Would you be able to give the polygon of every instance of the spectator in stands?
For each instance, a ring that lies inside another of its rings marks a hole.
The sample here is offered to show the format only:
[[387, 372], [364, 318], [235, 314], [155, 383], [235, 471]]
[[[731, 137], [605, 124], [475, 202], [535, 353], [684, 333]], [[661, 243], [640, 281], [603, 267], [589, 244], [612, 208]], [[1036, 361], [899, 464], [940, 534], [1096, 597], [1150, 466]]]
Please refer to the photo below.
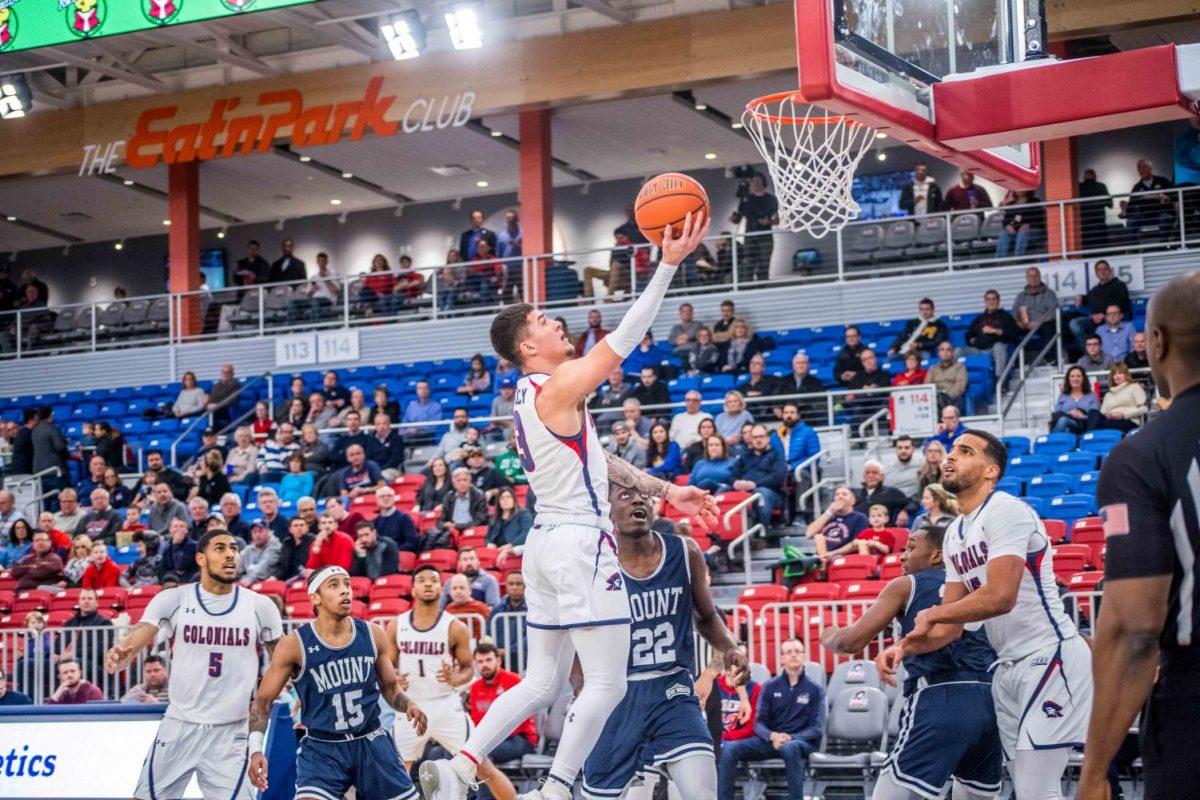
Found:
[[1024, 255], [1032, 243], [1035, 248], [1040, 244], [1044, 237], [1046, 229], [1046, 214], [1044, 206], [1034, 205], [1042, 202], [1032, 190], [1009, 190], [1000, 205], [1004, 208], [1001, 231], [997, 240], [996, 251], [996, 258], [1005, 258], [1010, 254], [1018, 257]]
[[199, 574], [199, 568], [195, 561], [198, 541], [189, 534], [189, 526], [187, 520], [182, 518], [171, 518], [167, 531], [164, 537], [165, 541], [160, 548], [160, 578], [168, 573], [176, 575], [181, 583], [191, 582]]
[[960, 181], [945, 193], [944, 200], [944, 209], [950, 211], [964, 211], [992, 207], [991, 198], [983, 188], [975, 185], [973, 173], [963, 169], [960, 173]]
[[906, 353], [914, 349], [922, 353], [933, 353], [941, 343], [949, 340], [949, 330], [945, 323], [936, 315], [934, 302], [929, 298], [922, 298], [918, 304], [918, 317], [907, 321], [904, 327], [894, 340], [888, 351], [888, 357], [901, 353]]
[[478, 243], [485, 240], [489, 246], [489, 251], [495, 251], [497, 243], [496, 234], [484, 226], [484, 212], [477, 209], [470, 212], [470, 227], [461, 233], [458, 250], [463, 261], [472, 261], [478, 258]]
[[64, 566], [61, 558], [54, 551], [49, 533], [42, 531], [35, 531], [31, 538], [31, 550], [12, 565], [11, 577], [17, 581], [15, 589], [19, 592], [37, 588], [44, 585], [57, 585], [65, 581]]
[[[861, 353], [861, 367], [846, 388], [857, 391], [889, 388], [891, 380], [891, 374], [880, 366], [875, 351], [865, 348]], [[872, 392], [864, 395], [847, 394], [848, 405], [853, 409], [855, 418], [861, 422], [888, 405], [888, 394], [880, 392]]]
[[[311, 546], [317, 536], [309, 532], [308, 524], [299, 516], [291, 520], [288, 526], [288, 535], [282, 539], [278, 561], [274, 573], [274, 577], [281, 580], [288, 581], [302, 574], [309, 559]], [[255, 520], [252, 528], [262, 526], [263, 520]]]
[[189, 496], [192, 481], [183, 474], [172, 467], [166, 465], [162, 451], [157, 449], [150, 449], [146, 455], [147, 470], [156, 474], [158, 483], [166, 483], [169, 487], [172, 495], [178, 499], [183, 500]]
[[300, 454], [303, 455], [306, 468], [321, 473], [331, 468], [333, 461], [333, 456], [328, 444], [321, 440], [316, 426], [311, 423], [305, 423], [301, 429]]
[[746, 222], [745, 230], [747, 234], [742, 250], [742, 257], [739, 272], [742, 281], [767, 281], [770, 277], [770, 269], [774, 243], [771, 229], [779, 223], [778, 203], [775, 197], [766, 191], [766, 176], [756, 172], [749, 180], [749, 190], [740, 196], [737, 208], [730, 216], [730, 221], [737, 226], [744, 218]]
[[124, 704], [165, 704], [168, 700], [168, 673], [166, 664], [162, 657], [155, 655], [150, 655], [145, 658], [142, 669], [142, 682], [131, 687], [121, 698], [120, 702]]
[[919, 491], [919, 479], [920, 471], [924, 464], [924, 458], [917, 450], [911, 437], [902, 434], [893, 441], [893, 456], [886, 468], [886, 474], [891, 485], [904, 493], [908, 497], [915, 497]]
[[90, 557], [92, 542], [85, 534], [79, 534], [74, 537], [66, 559], [66, 563], [64, 567], [65, 587], [75, 588], [80, 586], [84, 572], [90, 563]]
[[[792, 402], [784, 403], [781, 424], [770, 433], [770, 444], [784, 459], [790, 473], [794, 474], [800, 465], [820, 452], [821, 446], [816, 432], [801, 419], [798, 406]], [[808, 476], [806, 471], [801, 480], [807, 481]]]
[[79, 663], [93, 676], [103, 675], [105, 654], [112, 641], [112, 623], [108, 616], [98, 612], [99, 602], [96, 590], [89, 588], [83, 588], [78, 596], [75, 614], [62, 625], [63, 629], [96, 628], [107, 629], [102, 631], [77, 631], [69, 635], [63, 634], [59, 641], [61, 647], [59, 663], [79, 659]]
[[672, 417], [669, 432], [669, 438], [681, 448], [686, 449], [699, 440], [699, 425], [703, 420], [712, 419], [710, 414], [701, 410], [702, 398], [698, 390], [687, 390], [684, 401], [685, 410]]
[[250, 529], [246, 522], [241, 518], [242, 508], [241, 498], [236, 493], [228, 492], [220, 498], [220, 512], [224, 520], [225, 528], [234, 537], [247, 541], [250, 537]]
[[279, 498], [277, 492], [272, 487], [262, 487], [257, 490], [257, 502], [261, 518], [267, 522], [276, 536], [282, 539], [288, 531], [288, 521], [279, 511]]
[[231, 485], [225, 474], [225, 467], [224, 460], [219, 450], [209, 450], [197, 463], [196, 484], [191, 491], [192, 498], [199, 497], [211, 505], [219, 503], [220, 498], [231, 491]]
[[1041, 272], [1037, 267], [1029, 267], [1026, 271], [1026, 285], [1015, 298], [1013, 306], [1013, 315], [1023, 335], [1034, 330], [1038, 331], [1038, 335], [1043, 338], [1053, 335], [1055, 318], [1058, 308], [1058, 299], [1056, 294], [1043, 282]]
[[722, 437], [714, 434], [706, 437], [699, 444], [704, 448], [702, 456], [692, 462], [688, 484], [715, 493], [729, 490], [734, 482], [733, 471], [735, 460], [730, 457], [728, 446]]
[[396, 276], [392, 271], [387, 257], [377, 252], [372, 259], [370, 269], [362, 279], [358, 300], [365, 313], [369, 315], [389, 316], [395, 313], [395, 303], [394, 292], [396, 284]]
[[861, 332], [857, 326], [848, 325], [844, 333], [844, 343], [837, 355], [834, 366], [834, 374], [837, 382], [848, 387], [862, 368], [861, 354], [866, 348], [861, 341]]
[[255, 520], [250, 529], [250, 540], [248, 545], [242, 549], [239, 564], [239, 578], [248, 583], [252, 583], [265, 580], [274, 576], [281, 557], [282, 543], [272, 532], [269, 526], [261, 518]]
[[234, 433], [235, 446], [228, 452], [226, 463], [229, 469], [228, 479], [232, 483], [239, 483], [244, 481], [249, 477], [257, 474], [258, 448], [254, 443], [251, 429], [245, 426], [239, 426]]
[[982, 353], [991, 352], [996, 377], [1001, 375], [1008, 357], [1008, 348], [1019, 342], [1020, 334], [1016, 319], [999, 305], [1001, 300], [998, 290], [988, 289], [984, 296], [984, 311], [973, 319], [966, 335], [967, 348], [963, 349], [963, 353]]
[[325, 399], [327, 405], [333, 409], [335, 414], [341, 411], [350, 401], [350, 391], [340, 384], [337, 372], [328, 369], [324, 374], [322, 388], [320, 392]]
[[641, 402], [635, 397], [627, 397], [622, 404], [623, 421], [628, 428], [630, 434], [636, 442], [644, 448], [648, 445], [648, 433], [653, 420], [642, 415]]
[[[291, 379], [288, 394], [275, 406], [274, 419], [279, 420], [285, 419], [289, 416], [292, 405], [295, 401], [300, 401], [303, 410], [302, 414], [307, 415], [307, 405], [309, 394], [306, 388], [303, 377], [295, 374]], [[302, 424], [303, 418], [298, 422], [293, 424]]]
[[[15, 689], [8, 689], [8, 677], [3, 665], [0, 665], [0, 707], [25, 706], [34, 704], [32, 700], [27, 694]], [[17, 673], [21, 674], [21, 664], [18, 664]]]
[[927, 372], [921, 366], [921, 358], [916, 351], [909, 351], [903, 358], [904, 370], [892, 377], [891, 386], [906, 386], [919, 385], [926, 382]]
[[355, 537], [340, 529], [339, 518], [328, 510], [319, 516], [317, 533], [309, 548], [308, 560], [305, 565], [307, 574], [312, 571], [327, 566], [338, 566], [349, 571], [353, 560], [355, 547]]
[[297, 451], [301, 448], [295, 440], [295, 430], [289, 423], [280, 425], [273, 438], [269, 439], [258, 449], [256, 466], [257, 474], [257, 483], [262, 484], [278, 483], [287, 472], [286, 459], [290, 453]]
[[368, 460], [378, 465], [385, 478], [390, 476], [394, 479], [402, 471], [405, 453], [403, 441], [398, 433], [391, 428], [391, 417], [386, 413], [380, 412], [375, 414], [373, 422], [373, 433], [368, 435], [365, 446], [366, 455]]
[[231, 421], [230, 408], [241, 388], [240, 382], [235, 376], [234, 366], [228, 363], [221, 366], [219, 379], [214, 382], [208, 394], [205, 410], [212, 415], [212, 420], [215, 427], [222, 428]]
[[1125, 359], [1125, 364], [1132, 369], [1148, 369], [1149, 365], [1146, 344], [1146, 334], [1142, 332], [1134, 332], [1132, 340], [1132, 349]]
[[1134, 326], [1130, 323], [1123, 321], [1123, 313], [1119, 305], [1113, 304], [1107, 307], [1104, 318], [1104, 324], [1097, 328], [1096, 335], [1100, 338], [1102, 345], [1102, 351], [1105, 356], [1117, 362], [1123, 361], [1133, 349]]
[[399, 419], [401, 415], [398, 404], [395, 400], [392, 399], [390, 391], [386, 384], [380, 384], [375, 387], [373, 395], [373, 404], [369, 411], [369, 418], [373, 421], [378, 414], [385, 414], [393, 420]]
[[741, 432], [744, 425], [753, 422], [753, 415], [746, 410], [743, 395], [736, 390], [731, 390], [725, 393], [723, 410], [714, 420], [719, 435], [723, 436], [730, 446], [736, 445], [742, 442]]
[[941, 209], [942, 201], [942, 193], [936, 182], [927, 172], [927, 165], [923, 162], [915, 165], [913, 173], [913, 181], [902, 187], [898, 203], [900, 209], [910, 216], [919, 216], [936, 213]]
[[657, 422], [651, 428], [649, 436], [649, 444], [647, 448], [647, 464], [645, 468], [648, 473], [667, 481], [673, 481], [675, 476], [681, 472], [681, 452], [678, 444], [670, 439], [668, 428], [662, 422]]
[[418, 491], [414, 511], [418, 513], [430, 511], [440, 505], [451, 490], [451, 478], [447, 460], [439, 456], [434, 456], [428, 465], [426, 480]]
[[373, 581], [383, 576], [399, 573], [399, 557], [396, 542], [389, 538], [380, 538], [374, 523], [368, 520], [361, 520], [356, 525], [356, 535], [354, 542], [353, 557], [349, 571], [352, 576], [367, 577]]
[[[642, 406], [658, 406], [669, 405], [671, 401], [669, 390], [665, 383], [660, 380], [658, 368], [651, 366], [645, 366], [641, 368], [640, 383], [632, 388], [628, 397], [638, 400]], [[670, 413], [663, 409], [660, 413]], [[660, 412], [656, 410], [656, 415]]]
[[1108, 244], [1108, 230], [1106, 209], [1112, 208], [1112, 199], [1108, 188], [1105, 184], [1098, 181], [1095, 169], [1084, 169], [1083, 179], [1078, 185], [1077, 198], [1097, 198], [1079, 204], [1080, 226], [1084, 250], [1100, 249]]
[[575, 356], [580, 357], [587, 354], [591, 349], [608, 335], [609, 331], [602, 326], [602, 317], [600, 311], [593, 309], [588, 312], [587, 319], [587, 330], [578, 337], [575, 342]]
[[478, 395], [492, 393], [492, 377], [486, 366], [483, 356], [477, 353], [471, 357], [468, 371], [464, 377], [463, 382], [455, 391], [459, 394], [466, 395], [472, 398]]
[[949, 405], [942, 408], [940, 419], [935, 431], [935, 435], [926, 442], [926, 452], [928, 452], [929, 445], [934, 442], [941, 444], [945, 451], [949, 450], [959, 435], [966, 431], [966, 426], [962, 423], [960, 412], [957, 406]]
[[966, 393], [968, 382], [968, 373], [964, 364], [960, 363], [956, 357], [953, 345], [947, 341], [940, 344], [937, 351], [938, 361], [929, 368], [926, 378], [927, 382], [936, 385], [939, 406], [943, 408], [949, 405], [960, 405]]
[[749, 375], [747, 379], [735, 388], [746, 398], [772, 396], [778, 393], [778, 383], [776, 377], [765, 374], [765, 360], [762, 353], [756, 353], [748, 360], [748, 369]]
[[685, 347], [676, 347], [674, 352], [680, 363], [680, 368], [690, 376], [701, 374], [713, 374], [721, 371], [722, 364], [721, 349], [714, 341], [711, 331], [706, 327], [700, 327], [697, 332], [695, 341], [687, 343]]
[[470, 446], [466, 448], [462, 465], [466, 467], [470, 473], [473, 486], [483, 492], [491, 503], [500, 489], [510, 486], [506, 478], [493, 467], [485, 458], [483, 450], [476, 446]]
[[739, 374], [747, 370], [751, 358], [764, 349], [762, 342], [751, 330], [747, 322], [739, 318], [732, 323], [731, 330], [731, 335], [726, 348], [725, 361], [722, 367], [722, 372]]
[[154, 487], [152, 493], [153, 500], [149, 505], [149, 511], [146, 521], [148, 528], [161, 534], [165, 534], [173, 520], [180, 520], [186, 525], [188, 521], [188, 514], [186, 506], [172, 495], [170, 488], [166, 483], [157, 483]]
[[38, 518], [38, 524], [33, 532], [44, 531], [49, 535], [53, 548], [57, 551], [66, 552], [71, 547], [71, 536], [65, 532], [57, 528], [54, 523], [55, 515], [48, 511], [43, 511]]
[[779, 758], [784, 760], [789, 800], [803, 800], [808, 757], [819, 745], [823, 734], [826, 709], [823, 685], [805, 675], [805, 646], [799, 638], [784, 640], [780, 647], [781, 673], [762, 684], [756, 711], [753, 737], [723, 743], [718, 767], [719, 785], [718, 797], [722, 800], [734, 800], [738, 766], [741, 761], [751, 762]]
[[1052, 414], [1050, 429], [1054, 432], [1080, 434], [1094, 429], [1100, 422], [1099, 402], [1083, 367], [1076, 364], [1068, 369]]
[[1088, 372], [1099, 372], [1106, 371], [1116, 359], [1111, 358], [1103, 349], [1102, 338], [1097, 334], [1091, 334], [1085, 341], [1084, 354], [1075, 364]]
[[268, 283], [295, 282], [304, 280], [308, 277], [306, 265], [304, 261], [294, 256], [294, 244], [291, 238], [284, 238], [280, 243], [281, 257], [271, 264], [267, 279]]
[[329, 266], [329, 255], [324, 252], [318, 252], [315, 258], [318, 271], [311, 281], [302, 287], [297, 287], [288, 307], [288, 325], [294, 325], [303, 317], [314, 323], [331, 310], [340, 297], [340, 286], [336, 275]]
[[10, 532], [13, 525], [17, 520], [25, 519], [15, 508], [15, 498], [11, 491], [0, 489], [0, 547], [6, 547], [10, 537]]
[[225, 450], [217, 441], [218, 435], [217, 431], [212, 428], [207, 428], [202, 431], [201, 447], [196, 453], [194, 457], [197, 462], [201, 460], [209, 452], [216, 452], [224, 458]]
[[807, 526], [805, 536], [814, 540], [818, 557], [825, 561], [832, 553], [842, 551], [852, 543], [859, 533], [867, 528], [869, 523], [866, 514], [855, 509], [856, 498], [854, 492], [847, 486], [839, 486], [834, 493], [834, 497], [829, 506]]
[[[80, 506], [76, 490], [68, 487], [61, 490], [59, 497], [59, 511], [54, 514], [54, 528], [63, 531], [69, 535], [77, 534], [82, 526], [86, 513]], [[13, 520], [22, 516], [11, 508], [12, 498], [10, 493], [0, 491], [0, 542], [6, 535], [5, 526], [11, 526]], [[8, 513], [4, 513], [6, 503], [9, 509]]]
[[499, 548], [501, 552], [521, 552], [533, 523], [533, 518], [529, 511], [519, 506], [514, 490], [509, 486], [499, 490], [496, 496], [495, 509], [488, 524], [487, 545]]
[[[142, 530], [132, 533], [132, 539], [138, 555], [137, 559], [128, 565], [122, 576], [122, 585], [129, 587], [152, 585], [158, 585], [159, 581], [161, 561], [160, 554], [161, 538], [158, 534], [151, 531]], [[247, 552], [243, 551], [243, 559]]]
[[[473, 547], [462, 547], [459, 552], [457, 562], [457, 574], [464, 576], [468, 581], [470, 596], [474, 599], [484, 603], [491, 607], [497, 604], [500, 598], [499, 585], [495, 578], [487, 572], [482, 570], [478, 554]], [[441, 603], [444, 609], [450, 598], [450, 588], [448, 582], [443, 589]]]
[[1175, 187], [1168, 178], [1154, 174], [1152, 162], [1142, 158], [1136, 165], [1139, 177], [1130, 190], [1131, 196], [1125, 209], [1126, 226], [1137, 240], [1167, 240], [1175, 229], [1175, 202], [1173, 196], [1165, 192]]
[[55, 423], [52, 406], [42, 406], [38, 412], [38, 423], [31, 432], [31, 442], [33, 449], [33, 473], [41, 473], [54, 468], [59, 469], [59, 475], [44, 475], [41, 480], [43, 493], [59, 489], [63, 482], [69, 483], [69, 468], [70, 454], [66, 438]]
[[657, 347], [652, 332], [648, 331], [638, 345], [623, 362], [622, 367], [628, 374], [639, 374], [644, 367], [649, 366], [657, 367], [661, 365], [664, 354], [661, 349]]
[[32, 529], [29, 523], [23, 519], [16, 519], [10, 528], [8, 543], [0, 543], [0, 568], [10, 567], [30, 552], [32, 545]]
[[444, 612], [461, 617], [468, 617], [462, 621], [469, 623], [472, 633], [470, 638], [477, 640], [482, 637], [483, 629], [479, 620], [469, 618], [476, 615], [486, 620], [490, 614], [492, 606], [472, 597], [470, 580], [464, 574], [456, 574], [450, 578], [446, 585], [449, 592], [449, 602], [444, 604]]
[[703, 325], [694, 319], [694, 309], [691, 304], [685, 302], [680, 305], [678, 311], [680, 320], [669, 329], [667, 340], [673, 348], [688, 347], [694, 346], [698, 339], [698, 334]]
[[612, 436], [605, 446], [607, 451], [616, 455], [639, 469], [644, 469], [647, 465], [647, 456], [646, 449], [633, 437], [630, 425], [624, 421], [617, 421], [611, 427]]
[[336, 418], [336, 410], [327, 400], [326, 396], [320, 392], [314, 392], [309, 396], [308, 407], [308, 412], [306, 416], [306, 423], [312, 424], [319, 430], [332, 426], [332, 420]]
[[[506, 593], [503, 599], [491, 609], [492, 628], [496, 646], [505, 651], [506, 662], [516, 668], [519, 662], [516, 651], [519, 645], [523, 661], [527, 651], [526, 618], [528, 608], [525, 598], [525, 583], [520, 569], [508, 573], [505, 578]], [[507, 556], [508, 552], [502, 552], [498, 557], [498, 566]]]
[[[480, 679], [470, 684], [468, 706], [472, 722], [477, 725], [498, 697], [521, 682], [521, 677], [516, 673], [502, 669], [498, 647], [504, 645], [499, 641], [495, 644], [485, 641], [477, 646], [474, 652], [474, 664]], [[529, 717], [512, 731], [510, 735], [491, 751], [490, 758], [496, 764], [518, 762], [522, 757], [533, 753], [537, 745], [538, 737], [533, 716]], [[480, 791], [481, 800], [490, 800], [491, 792], [486, 795]]]
[[121, 515], [111, 508], [109, 493], [104, 488], [95, 488], [91, 494], [91, 509], [83, 519], [78, 528], [79, 532], [86, 533], [95, 543], [116, 544], [117, 533], [122, 527]]
[[[506, 450], [493, 457], [492, 461], [494, 469], [512, 485], [528, 485], [528, 479], [524, 471], [521, 456], [517, 449], [515, 431], [509, 431]], [[601, 426], [597, 424], [597, 430]]]
[[891, 553], [895, 548], [895, 536], [888, 530], [889, 512], [887, 507], [881, 504], [871, 505], [868, 511], [868, 528], [859, 533], [853, 543], [856, 550], [860, 555], [869, 555], [882, 556]]
[[[270, 410], [265, 402], [260, 401], [255, 405], [253, 418], [250, 425], [254, 444], [260, 447], [272, 436], [277, 428], [276, 421], [270, 418]], [[214, 438], [217, 431], [210, 429]]]
[[106, 467], [101, 486], [109, 493], [110, 505], [116, 509], [123, 509], [130, 503], [133, 495], [130, 489], [123, 483], [117, 470], [112, 467]]
[[683, 466], [685, 471], [690, 472], [696, 463], [706, 458], [706, 441], [709, 437], [717, 435], [715, 423], [711, 417], [701, 420], [697, 428], [697, 439], [683, 451]]
[[504, 293], [501, 298], [502, 303], [518, 303], [523, 295], [523, 280], [521, 256], [523, 249], [523, 237], [518, 211], [510, 208], [505, 214], [505, 226], [496, 236], [496, 253], [505, 263], [506, 273], [504, 283]]
[[190, 370], [183, 373], [181, 381], [181, 388], [171, 407], [171, 413], [177, 418], [183, 418], [198, 415], [204, 411], [208, 400], [207, 394], [198, 385], [195, 374]]
[[278, 491], [281, 501], [295, 503], [302, 497], [312, 495], [314, 488], [314, 476], [312, 472], [305, 469], [305, 461], [302, 451], [294, 451], [287, 456], [286, 463], [288, 472], [281, 478]]
[[73, 657], [62, 657], [57, 664], [57, 673], [59, 680], [59, 684], [55, 692], [44, 701], [49, 705], [70, 705], [101, 701], [105, 699], [103, 691], [96, 685], [84, 679], [80, 665]]
[[929, 485], [941, 482], [942, 478], [941, 468], [946, 454], [946, 447], [935, 438], [925, 443], [923, 455], [925, 462], [919, 471], [919, 488], [922, 490]]
[[488, 505], [486, 495], [472, 485], [470, 471], [463, 466], [452, 471], [451, 481], [452, 489], [446, 494], [442, 504], [442, 512], [441, 524], [442, 530], [454, 534], [475, 526], [486, 526], [488, 522]]
[[[595, 295], [593, 280], [600, 280], [605, 286], [607, 295], [611, 296], [630, 287], [630, 274], [633, 268], [641, 274], [648, 266], [648, 251], [644, 248], [634, 247], [634, 242], [630, 237], [630, 231], [623, 226], [614, 230], [614, 247], [609, 256], [609, 264], [607, 268], [588, 266], [583, 271], [583, 296], [589, 298]], [[641, 237], [640, 230], [637, 235]]]
[[923, 511], [915, 519], [911, 527], [915, 531], [934, 525], [946, 526], [961, 513], [957, 499], [939, 483], [931, 483], [923, 488], [920, 499], [920, 504]]
[[1068, 327], [1075, 341], [1080, 348], [1084, 347], [1087, 336], [1092, 334], [1105, 323], [1105, 312], [1111, 306], [1116, 304], [1126, 318], [1132, 316], [1132, 306], [1127, 284], [1116, 276], [1107, 260], [1101, 259], [1096, 261], [1093, 267], [1096, 279], [1085, 295], [1076, 296], [1075, 304], [1080, 314], [1069, 321]]
[[1146, 395], [1142, 386], [1132, 378], [1129, 368], [1125, 363], [1117, 362], [1109, 368], [1109, 388], [1103, 399], [1100, 408], [1101, 419], [1099, 427], [1118, 430], [1127, 433], [1142, 424], [1148, 411]]
[[90, 503], [91, 491], [101, 485], [103, 481], [104, 472], [106, 465], [102, 457], [94, 455], [88, 461], [88, 474], [79, 480], [76, 485], [76, 490], [79, 496], [86, 497]]
[[447, 458], [453, 458], [453, 454], [467, 443], [468, 439], [467, 432], [469, 428], [469, 419], [467, 409], [460, 407], [453, 411], [452, 425], [442, 435], [436, 448], [435, 455]]
[[[509, 376], [497, 380], [498, 392], [493, 398], [490, 410], [490, 417], [511, 417], [515, 403], [515, 394], [516, 380]], [[512, 430], [512, 423], [510, 419], [496, 419], [490, 422], [486, 431], [494, 439], [505, 438], [508, 432]]]
[[911, 500], [900, 490], [885, 484], [883, 465], [875, 459], [868, 459], [863, 466], [861, 487], [855, 490], [855, 510], [866, 513], [872, 505], [879, 504], [884, 505], [889, 511], [889, 524], [903, 527], [909, 524], [909, 514], [906, 510]]
[[357, 411], [352, 409], [342, 412], [340, 423], [346, 427], [346, 432], [340, 435], [337, 440], [335, 450], [335, 459], [345, 464], [347, 451], [352, 446], [357, 445], [363, 448], [365, 453], [370, 435], [362, 429], [362, 415]]
[[238, 285], [245, 286], [267, 283], [269, 279], [270, 265], [260, 254], [260, 242], [251, 239], [247, 244], [246, 256], [238, 260], [236, 264], [235, 278]]
[[751, 517], [769, 530], [773, 527], [772, 518], [773, 512], [781, 507], [787, 471], [787, 465], [782, 455], [772, 448], [767, 427], [756, 423], [751, 429], [748, 450], [736, 460], [731, 470], [734, 490], [760, 494], [764, 501], [761, 505], [751, 505]]
[[420, 552], [421, 538], [414, 522], [407, 513], [396, 506], [397, 497], [394, 488], [386, 485], [376, 490], [376, 499], [378, 507], [378, 513], [374, 520], [375, 530], [378, 536], [392, 541], [399, 551], [411, 552], [415, 554]]
[[610, 374], [608, 382], [600, 387], [589, 405], [598, 427], [604, 424], [610, 424], [621, 416], [619, 410], [632, 389], [625, 382], [622, 367], [617, 367]]
[[85, 571], [81, 580], [81, 585], [88, 589], [100, 589], [120, 586], [121, 570], [109, 556], [107, 546], [102, 542], [96, 541], [92, 544], [90, 563]]
[[37, 409], [28, 407], [22, 410], [23, 421], [13, 442], [12, 449], [12, 455], [8, 474], [33, 474], [33, 458], [32, 431], [37, 425], [39, 421]]

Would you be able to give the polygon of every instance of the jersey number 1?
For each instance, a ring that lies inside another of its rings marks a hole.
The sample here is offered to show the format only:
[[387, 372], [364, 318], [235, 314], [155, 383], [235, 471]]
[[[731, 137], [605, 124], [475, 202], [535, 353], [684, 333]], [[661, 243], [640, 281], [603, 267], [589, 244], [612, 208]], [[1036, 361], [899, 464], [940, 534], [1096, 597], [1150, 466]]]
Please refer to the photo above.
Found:
[[335, 725], [335, 730], [347, 730], [363, 723], [365, 717], [359, 701], [363, 693], [362, 690], [354, 690], [331, 695], [331, 700], [336, 718]]

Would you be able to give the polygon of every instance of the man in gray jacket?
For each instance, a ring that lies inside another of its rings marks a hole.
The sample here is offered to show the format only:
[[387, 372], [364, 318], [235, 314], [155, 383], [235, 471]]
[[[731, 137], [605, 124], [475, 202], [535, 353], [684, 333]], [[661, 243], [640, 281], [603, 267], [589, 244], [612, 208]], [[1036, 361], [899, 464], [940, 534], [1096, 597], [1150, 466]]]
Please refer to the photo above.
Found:
[[186, 506], [180, 501], [175, 499], [169, 485], [165, 483], [156, 483], [153, 489], [153, 495], [154, 501], [150, 504], [147, 522], [147, 528], [165, 536], [167, 532], [172, 519], [180, 519], [186, 523], [190, 522]]
[[607, 451], [616, 455], [639, 469], [644, 469], [647, 464], [647, 454], [645, 449], [634, 439], [626, 422], [620, 421], [613, 424], [611, 429], [613, 436], [605, 447]]
[[280, 559], [281, 541], [273, 535], [270, 526], [261, 518], [256, 518], [251, 525], [251, 543], [241, 551], [239, 565], [240, 577], [249, 582], [261, 581], [272, 577]]
[[1013, 315], [1022, 333], [1022, 337], [1032, 330], [1039, 330], [1039, 335], [1044, 338], [1053, 335], [1055, 318], [1058, 305], [1058, 299], [1055, 293], [1043, 282], [1040, 270], [1036, 267], [1031, 267], [1026, 270], [1026, 285], [1016, 297], [1013, 306]]

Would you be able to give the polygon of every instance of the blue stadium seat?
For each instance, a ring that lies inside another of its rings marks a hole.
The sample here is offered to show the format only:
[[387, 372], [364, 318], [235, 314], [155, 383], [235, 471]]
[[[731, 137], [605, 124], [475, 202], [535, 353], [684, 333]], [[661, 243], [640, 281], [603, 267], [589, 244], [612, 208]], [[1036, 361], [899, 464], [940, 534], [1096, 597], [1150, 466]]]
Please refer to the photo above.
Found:
[[1021, 479], [1006, 475], [1006, 476], [997, 482], [996, 489], [1017, 496], [1023, 495], [1024, 491], [1024, 484]]
[[1116, 430], [1095, 430], [1083, 434], [1080, 438], [1078, 450], [1099, 453], [1106, 453], [1118, 444], [1122, 437], [1121, 432]]
[[1068, 494], [1052, 498], [1046, 508], [1046, 512], [1049, 517], [1063, 520], [1067, 525], [1069, 531], [1072, 527], [1076, 519], [1091, 515], [1095, 510], [1095, 498], [1087, 495]]
[[719, 375], [706, 375], [701, 380], [701, 386], [702, 390], [706, 395], [725, 392], [734, 388], [735, 384], [734, 376], [727, 374], [721, 374]]
[[1048, 472], [1049, 463], [1046, 457], [1036, 454], [1009, 458], [1006, 475], [1010, 477], [1026, 479]]
[[1030, 441], [1027, 437], [1017, 436], [1006, 436], [1001, 438], [1008, 450], [1009, 457], [1028, 455], [1031, 451], [1031, 445]]
[[1074, 435], [1067, 433], [1049, 433], [1038, 436], [1033, 443], [1033, 451], [1038, 454], [1051, 456], [1066, 453], [1076, 449], [1076, 439]]
[[1052, 474], [1032, 476], [1026, 482], [1026, 490], [1027, 496], [1046, 498], [1050, 498], [1071, 493], [1072, 481], [1068, 476]]
[[1025, 497], [1024, 500], [1039, 517], [1046, 517], [1046, 509], [1048, 505], [1048, 501], [1044, 498], [1030, 497]]
[[1086, 494], [1095, 497], [1097, 489], [1097, 483], [1100, 475], [1099, 471], [1092, 471], [1075, 476], [1074, 481], [1073, 492], [1077, 494]]
[[1057, 474], [1068, 475], [1078, 475], [1095, 470], [1097, 466], [1097, 457], [1095, 453], [1075, 452], [1068, 452], [1057, 456], [1051, 463], [1051, 471]]
[[809, 329], [810, 338], [814, 341], [840, 342], [844, 341], [845, 325], [829, 325], [814, 327]]

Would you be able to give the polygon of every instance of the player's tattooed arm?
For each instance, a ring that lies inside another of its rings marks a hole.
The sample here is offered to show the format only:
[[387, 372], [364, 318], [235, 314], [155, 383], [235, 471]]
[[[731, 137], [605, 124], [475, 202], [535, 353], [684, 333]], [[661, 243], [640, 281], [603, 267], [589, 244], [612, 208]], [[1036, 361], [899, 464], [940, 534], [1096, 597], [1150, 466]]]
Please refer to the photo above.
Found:
[[153, 642], [157, 634], [157, 626], [147, 622], [139, 622], [132, 628], [128, 634], [107, 651], [105, 662], [105, 669], [110, 675], [124, 669], [136, 658], [138, 654]]
[[615, 454], [605, 451], [609, 480], [617, 486], [637, 491], [648, 496], [665, 499], [668, 503], [683, 513], [698, 520], [702, 527], [711, 529], [717, 523], [717, 505], [709, 493], [697, 487], [675, 485], [650, 475], [625, 461]]
[[378, 655], [376, 659], [377, 678], [381, 694], [385, 702], [398, 713], [406, 715], [418, 736], [423, 736], [427, 725], [426, 715], [401, 689], [394, 665], [389, 655], [388, 637], [382, 628], [372, 623], [370, 627]]

